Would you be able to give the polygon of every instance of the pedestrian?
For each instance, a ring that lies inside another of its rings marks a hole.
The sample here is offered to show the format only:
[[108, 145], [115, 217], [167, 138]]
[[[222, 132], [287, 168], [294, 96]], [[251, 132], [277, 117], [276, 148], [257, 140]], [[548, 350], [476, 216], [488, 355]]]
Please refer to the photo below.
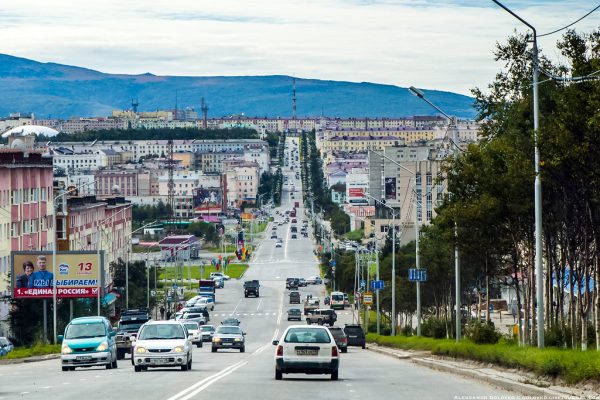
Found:
[[167, 311], [167, 320], [169, 320], [171, 316], [171, 311], [169, 311], [171, 310]]
[[513, 318], [513, 323], [516, 323], [517, 308], [516, 305], [513, 304], [511, 307], [511, 311]]
[[160, 309], [160, 313], [161, 319], [164, 319], [165, 314], [165, 310], [164, 306], [161, 306]]

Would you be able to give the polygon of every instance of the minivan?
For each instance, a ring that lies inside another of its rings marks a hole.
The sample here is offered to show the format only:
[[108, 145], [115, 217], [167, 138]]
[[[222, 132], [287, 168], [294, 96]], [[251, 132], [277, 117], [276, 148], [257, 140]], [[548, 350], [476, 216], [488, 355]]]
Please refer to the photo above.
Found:
[[344, 331], [347, 337], [347, 346], [359, 346], [363, 349], [367, 348], [366, 347], [366, 341], [364, 332], [361, 325], [355, 324], [345, 324]]
[[104, 366], [108, 369], [117, 368], [117, 349], [115, 337], [116, 333], [113, 329], [109, 320], [104, 317], [83, 317], [74, 319], [66, 326], [64, 335], [59, 335], [58, 339], [61, 344], [61, 361], [62, 371], [73, 371], [77, 367], [81, 367]]
[[289, 302], [290, 304], [295, 303], [300, 304], [300, 293], [296, 291], [292, 292], [291, 291], [289, 298], [290, 298]]

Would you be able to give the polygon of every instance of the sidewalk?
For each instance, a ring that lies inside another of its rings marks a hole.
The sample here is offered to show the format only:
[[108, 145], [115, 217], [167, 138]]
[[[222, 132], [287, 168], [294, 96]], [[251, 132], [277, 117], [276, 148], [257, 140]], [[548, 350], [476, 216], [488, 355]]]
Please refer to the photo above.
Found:
[[512, 391], [524, 396], [531, 396], [537, 399], [600, 399], [598, 388], [591, 385], [583, 385], [579, 387], [572, 387], [560, 386], [534, 374], [519, 370], [506, 369], [488, 364], [477, 363], [466, 360], [462, 360], [433, 356], [428, 351], [408, 351], [381, 346], [369, 342], [366, 347], [371, 351], [397, 358], [407, 360], [417, 365], [444, 372], [450, 373], [483, 382], [504, 390]]

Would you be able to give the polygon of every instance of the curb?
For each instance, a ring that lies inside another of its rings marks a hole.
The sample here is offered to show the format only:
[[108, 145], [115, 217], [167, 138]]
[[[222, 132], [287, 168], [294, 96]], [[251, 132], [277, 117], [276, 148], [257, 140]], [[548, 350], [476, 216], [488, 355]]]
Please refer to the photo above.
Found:
[[381, 354], [404, 360], [408, 360], [415, 364], [435, 370], [461, 376], [483, 382], [498, 388], [518, 393], [522, 395], [540, 398], [553, 398], [557, 399], [570, 397], [568, 393], [557, 391], [551, 389], [538, 387], [534, 385], [520, 382], [516, 382], [502, 377], [493, 377], [473, 369], [456, 368], [457, 366], [446, 365], [442, 362], [429, 358], [421, 358], [424, 356], [431, 355], [427, 352], [421, 352], [417, 354], [405, 352], [400, 352], [378, 347], [367, 346], [368, 350]]
[[10, 359], [0, 360], [0, 365], [7, 365], [38, 362], [59, 359], [61, 354], [50, 354], [42, 356], [37, 356], [22, 358]]

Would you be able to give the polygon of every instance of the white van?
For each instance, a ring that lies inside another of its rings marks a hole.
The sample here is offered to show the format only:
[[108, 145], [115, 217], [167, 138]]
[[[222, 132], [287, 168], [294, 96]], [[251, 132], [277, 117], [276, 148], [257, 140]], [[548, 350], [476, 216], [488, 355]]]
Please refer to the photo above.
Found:
[[337, 292], [332, 292], [330, 296], [330, 308], [333, 309], [345, 309], [344, 294], [343, 292], [339, 292], [335, 291]]

